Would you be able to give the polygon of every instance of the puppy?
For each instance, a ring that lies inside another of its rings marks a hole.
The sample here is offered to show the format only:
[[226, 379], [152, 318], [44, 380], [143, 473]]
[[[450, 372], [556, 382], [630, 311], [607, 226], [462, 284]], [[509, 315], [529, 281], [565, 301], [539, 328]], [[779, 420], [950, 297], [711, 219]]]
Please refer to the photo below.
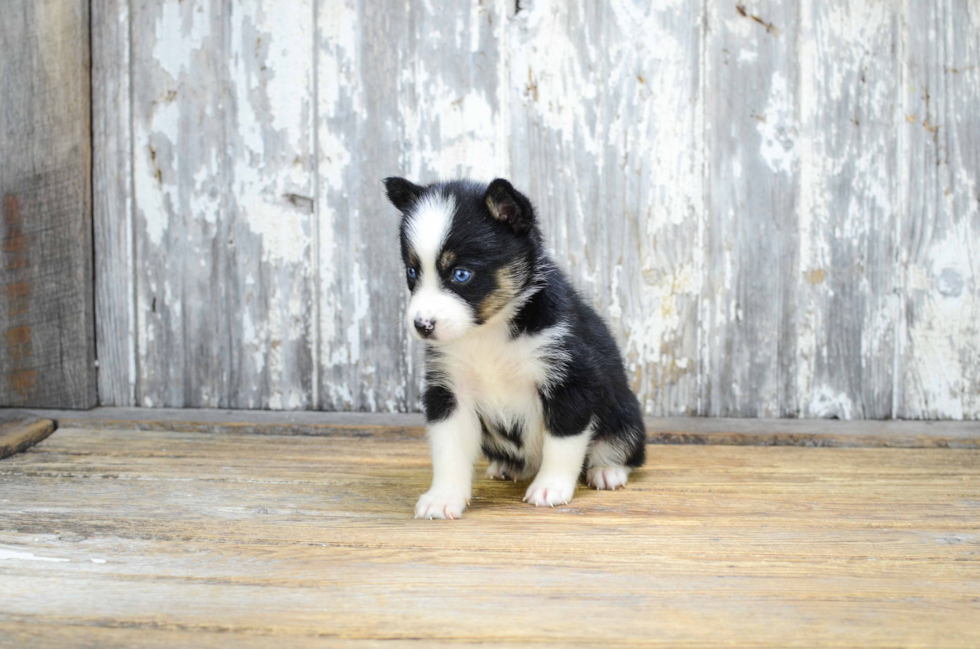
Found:
[[388, 198], [401, 213], [400, 246], [410, 293], [406, 323], [412, 335], [425, 343], [425, 390], [423, 399], [433, 462], [432, 487], [417, 500], [416, 518], [458, 519], [470, 501], [473, 466], [481, 451], [491, 463], [486, 474], [492, 479], [532, 480], [523, 500], [537, 507], [569, 503], [581, 476], [595, 489], [613, 489], [625, 485], [631, 469], [642, 465], [645, 457], [645, 430], [638, 401], [630, 389], [620, 354], [606, 323], [583, 301], [545, 252], [532, 203], [506, 180], [498, 178], [488, 185], [462, 180], [420, 186], [394, 176], [384, 181]]

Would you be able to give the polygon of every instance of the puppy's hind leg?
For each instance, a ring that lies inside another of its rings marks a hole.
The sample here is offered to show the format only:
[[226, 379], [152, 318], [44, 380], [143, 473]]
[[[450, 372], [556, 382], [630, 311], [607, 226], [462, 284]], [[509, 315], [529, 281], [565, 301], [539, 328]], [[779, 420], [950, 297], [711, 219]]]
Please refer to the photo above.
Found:
[[587, 470], [586, 481], [589, 486], [599, 490], [615, 490], [616, 488], [625, 486], [631, 469], [627, 467], [618, 465], [612, 466], [604, 466], [592, 467]]
[[[586, 481], [589, 486], [599, 490], [613, 490], [626, 485], [628, 477], [632, 469], [630, 464], [637, 465], [642, 463], [644, 439], [640, 438], [639, 445], [627, 435], [609, 440], [599, 440], [594, 443], [588, 454], [586, 476]], [[638, 447], [631, 454], [626, 447], [627, 443]], [[638, 436], [633, 433], [632, 437]]]
[[525, 479], [526, 470], [522, 467], [502, 460], [492, 460], [485, 473], [486, 477], [492, 480], [500, 480], [517, 482]]
[[485, 473], [486, 477], [492, 480], [505, 480], [508, 478], [507, 473], [507, 466], [503, 462], [496, 460], [492, 460]]

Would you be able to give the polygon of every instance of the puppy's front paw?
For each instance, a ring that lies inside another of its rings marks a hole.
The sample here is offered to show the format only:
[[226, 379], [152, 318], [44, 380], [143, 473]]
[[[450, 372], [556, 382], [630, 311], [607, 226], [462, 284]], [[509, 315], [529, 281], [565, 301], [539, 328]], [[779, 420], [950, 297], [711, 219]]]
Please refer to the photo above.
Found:
[[535, 506], [551, 506], [567, 504], [572, 500], [576, 484], [572, 481], [564, 478], [538, 476], [529, 487], [524, 497], [524, 501]]
[[610, 490], [614, 490], [619, 487], [625, 486], [627, 482], [628, 471], [625, 467], [619, 466], [605, 466], [601, 467], [594, 467], [588, 470], [586, 478], [588, 485], [593, 487], [598, 490], [605, 489]]
[[459, 519], [468, 504], [469, 500], [465, 494], [451, 491], [433, 489], [420, 496], [415, 509], [415, 518], [428, 519]]

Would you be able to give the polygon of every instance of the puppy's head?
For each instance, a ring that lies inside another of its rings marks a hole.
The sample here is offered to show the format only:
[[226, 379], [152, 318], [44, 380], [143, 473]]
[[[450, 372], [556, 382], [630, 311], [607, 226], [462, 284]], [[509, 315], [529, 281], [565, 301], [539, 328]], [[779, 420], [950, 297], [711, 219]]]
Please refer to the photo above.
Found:
[[414, 337], [435, 343], [455, 341], [506, 311], [528, 286], [533, 266], [536, 235], [534, 212], [530, 202], [504, 179], [496, 179], [488, 186], [466, 181], [456, 181], [426, 186], [418, 186], [402, 178], [386, 178], [385, 183], [388, 198], [402, 214], [400, 229], [401, 252], [411, 297], [406, 315], [408, 328]]

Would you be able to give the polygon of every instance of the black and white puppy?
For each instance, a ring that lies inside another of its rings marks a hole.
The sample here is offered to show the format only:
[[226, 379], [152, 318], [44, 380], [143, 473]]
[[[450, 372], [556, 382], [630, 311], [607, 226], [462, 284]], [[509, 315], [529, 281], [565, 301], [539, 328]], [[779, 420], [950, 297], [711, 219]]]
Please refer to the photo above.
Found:
[[470, 500], [473, 466], [482, 451], [491, 463], [486, 474], [493, 479], [533, 479], [523, 500], [536, 506], [568, 504], [581, 477], [598, 490], [625, 486], [630, 469], [644, 464], [645, 430], [638, 401], [630, 389], [620, 353], [606, 324], [580, 297], [546, 253], [531, 202], [507, 181], [499, 178], [488, 185], [463, 180], [420, 186], [398, 177], [384, 180], [389, 200], [401, 211], [400, 240], [410, 294], [406, 322], [412, 334], [426, 343], [424, 406], [432, 452], [434, 474], [431, 489], [418, 499], [416, 518], [459, 518]]

